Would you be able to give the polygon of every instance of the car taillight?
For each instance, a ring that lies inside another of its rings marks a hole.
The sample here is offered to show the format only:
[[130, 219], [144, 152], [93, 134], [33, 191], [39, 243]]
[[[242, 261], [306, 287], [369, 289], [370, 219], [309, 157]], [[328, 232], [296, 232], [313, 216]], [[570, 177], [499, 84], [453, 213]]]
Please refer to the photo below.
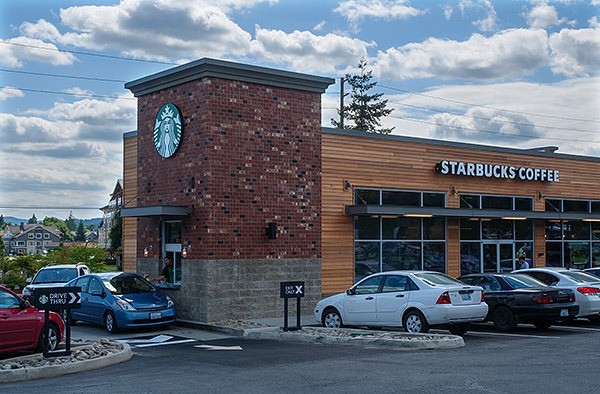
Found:
[[483, 290], [481, 293], [481, 297], [480, 301], [481, 303], [485, 302], [485, 296]]
[[539, 297], [533, 297], [533, 302], [537, 304], [548, 304], [553, 303], [553, 300], [551, 296], [547, 295], [543, 295]]
[[436, 303], [437, 304], [451, 304], [451, 300], [448, 292], [443, 292], [439, 297]]
[[579, 292], [582, 294], [587, 295], [595, 295], [599, 293], [600, 293], [600, 289], [593, 287], [578, 287], [577, 290]]

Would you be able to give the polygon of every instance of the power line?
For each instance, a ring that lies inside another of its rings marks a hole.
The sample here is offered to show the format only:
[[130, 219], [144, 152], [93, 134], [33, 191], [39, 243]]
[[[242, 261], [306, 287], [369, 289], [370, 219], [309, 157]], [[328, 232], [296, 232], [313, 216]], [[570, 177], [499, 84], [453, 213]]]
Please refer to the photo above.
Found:
[[137, 100], [133, 97], [121, 97], [115, 96], [101, 95], [81, 93], [73, 93], [61, 92], [45, 90], [34, 89], [20, 88], [8, 86], [0, 86], [0, 89], [19, 90], [30, 92], [50, 94], [64, 95], [73, 96], [83, 97], [100, 98], [108, 98], [118, 100]]
[[104, 82], [126, 83], [127, 81], [123, 80], [119, 80], [103, 78], [88, 77], [82, 76], [75, 76], [67, 75], [55, 74], [36, 72], [30, 72], [19, 70], [14, 70], [0, 69], [1, 72], [5, 72], [23, 74], [41, 76], [46, 76], [64, 78], [83, 80], [88, 80]]
[[57, 48], [50, 48], [28, 44], [15, 43], [13, 42], [0, 41], [0, 44], [11, 45], [43, 50], [55, 52], [68, 53], [76, 54], [81, 55], [98, 57], [112, 59], [132, 61], [147, 63], [159, 64], [170, 65], [177, 65], [177, 63], [161, 61], [148, 60], [135, 58], [132, 58], [121, 56], [100, 54], [88, 52], [68, 50]]
[[100, 210], [100, 207], [72, 206], [51, 206], [29, 205], [0, 205], [0, 209], [25, 209], [48, 210], [56, 210], [54, 209], [63, 210]]
[[517, 111], [511, 110], [489, 106], [482, 105], [456, 100], [444, 98], [416, 92], [401, 89], [387, 86], [383, 85], [377, 85], [384, 88], [392, 90], [410, 94], [429, 98], [442, 101], [474, 107], [478, 107], [483, 108], [504, 112], [514, 113], [518, 114], [562, 120], [595, 123], [600, 123], [600, 120], [585, 119], [564, 117], [551, 115], [530, 113], [531, 112]]

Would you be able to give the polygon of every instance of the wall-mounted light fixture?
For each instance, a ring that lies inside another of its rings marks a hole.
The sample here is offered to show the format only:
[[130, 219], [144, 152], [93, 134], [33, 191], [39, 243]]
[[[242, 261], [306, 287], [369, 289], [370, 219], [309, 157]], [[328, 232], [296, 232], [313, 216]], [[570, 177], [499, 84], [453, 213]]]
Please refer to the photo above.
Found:
[[276, 239], [277, 237], [277, 226], [276, 222], [270, 222], [267, 227], [266, 230], [266, 234], [269, 240], [270, 239]]
[[188, 254], [191, 250], [191, 243], [189, 240], [186, 247], [185, 245], [182, 249], [182, 256], [183, 258], [187, 258]]
[[143, 249], [144, 257], [148, 257], [150, 252], [153, 248], [153, 246], [151, 245], [148, 246]]
[[537, 194], [537, 199], [540, 200], [544, 197], [541, 191], [538, 191]]
[[350, 180], [344, 180], [344, 187], [343, 185], [344, 190], [347, 190], [351, 188], [352, 187], [350, 182], [348, 181]]
[[451, 186], [450, 191], [452, 196], [455, 196], [457, 193], [456, 187], [455, 186]]

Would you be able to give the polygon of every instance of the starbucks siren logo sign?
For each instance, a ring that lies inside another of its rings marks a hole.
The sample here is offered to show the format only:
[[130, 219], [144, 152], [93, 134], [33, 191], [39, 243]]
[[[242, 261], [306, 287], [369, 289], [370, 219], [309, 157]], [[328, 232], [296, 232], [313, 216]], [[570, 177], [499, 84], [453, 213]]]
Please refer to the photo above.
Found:
[[182, 130], [181, 117], [179, 111], [174, 105], [169, 103], [162, 106], [156, 116], [153, 137], [154, 143], [159, 154], [163, 157], [167, 158], [173, 155], [177, 149], [181, 140]]

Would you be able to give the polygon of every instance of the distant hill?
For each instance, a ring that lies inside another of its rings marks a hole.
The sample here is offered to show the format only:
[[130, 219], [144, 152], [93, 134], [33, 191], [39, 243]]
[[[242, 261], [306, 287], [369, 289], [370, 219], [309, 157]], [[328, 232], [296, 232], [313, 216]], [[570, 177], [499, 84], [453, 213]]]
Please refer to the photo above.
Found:
[[[4, 216], [4, 220], [6, 223], [10, 223], [9, 222], [13, 225], [20, 225], [20, 223], [27, 223], [29, 219], [18, 218], [10, 216]], [[84, 226], [90, 226], [88, 225], [93, 224], [97, 227], [99, 226], [102, 220], [102, 218], [93, 218], [91, 219], [81, 219], [83, 222]], [[43, 218], [38, 218], [38, 223], [42, 222]], [[80, 219], [75, 219], [79, 222]]]

